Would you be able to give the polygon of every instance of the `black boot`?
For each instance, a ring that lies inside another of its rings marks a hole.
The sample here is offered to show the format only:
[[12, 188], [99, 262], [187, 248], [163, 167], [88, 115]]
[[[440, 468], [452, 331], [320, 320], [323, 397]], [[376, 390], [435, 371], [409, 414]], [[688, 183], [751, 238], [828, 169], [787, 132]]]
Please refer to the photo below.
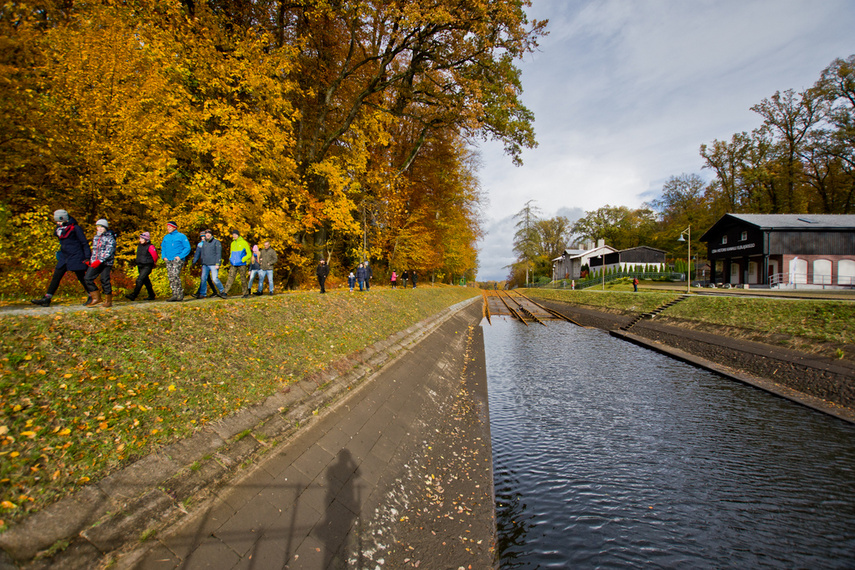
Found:
[[32, 303], [36, 305], [44, 307], [48, 307], [49, 306], [51, 302], [51, 298], [49, 297], [43, 297], [45, 298], [31, 300], [31, 304]]
[[127, 294], [127, 293], [123, 296], [127, 299], [131, 301], [135, 301], [136, 299], [136, 295], [134, 294]]

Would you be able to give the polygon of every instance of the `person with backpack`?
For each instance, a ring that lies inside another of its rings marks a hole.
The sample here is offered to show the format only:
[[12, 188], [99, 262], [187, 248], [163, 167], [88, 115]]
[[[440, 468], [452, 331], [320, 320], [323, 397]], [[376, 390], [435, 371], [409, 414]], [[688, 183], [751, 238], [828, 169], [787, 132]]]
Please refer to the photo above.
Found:
[[148, 294], [147, 301], [152, 301], [156, 298], [151, 281], [149, 277], [159, 257], [156, 249], [150, 240], [150, 233], [146, 231], [140, 234], [135, 259], [135, 263], [138, 270], [138, 276], [136, 280], [134, 289], [131, 293], [123, 295], [130, 301], [135, 301], [144, 285]]
[[273, 274], [275, 265], [278, 261], [278, 256], [276, 252], [271, 246], [270, 240], [264, 242], [264, 246], [260, 251], [258, 256], [260, 267], [259, 277], [258, 294], [261, 295], [263, 291], [264, 280], [266, 277], [268, 284], [269, 294], [273, 295], [274, 289]]
[[[203, 230], [200, 234], [200, 241], [196, 248], [191, 265], [192, 267], [201, 262], [201, 256], [204, 246], [206, 232], [210, 230]], [[206, 280], [204, 280], [211, 289], [214, 295], [219, 288], [214, 283], [209, 272]], [[199, 294], [202, 290], [202, 283], [200, 280], [200, 284], [193, 298], [200, 299], [204, 297]], [[206, 290], [206, 296], [207, 294], [207, 288]]]
[[259, 255], [260, 250], [257, 244], [252, 246], [252, 257], [249, 266], [249, 282], [247, 290], [251, 291], [256, 277], [259, 277], [259, 291], [252, 294], [260, 295], [261, 293], [260, 289], [262, 282]]
[[89, 295], [89, 289], [86, 284], [85, 275], [87, 269], [86, 262], [91, 257], [91, 251], [84, 233], [74, 218], [65, 210], [60, 209], [53, 213], [55, 225], [54, 233], [58, 239], [60, 248], [56, 255], [57, 261], [51, 281], [44, 297], [40, 299], [34, 299], [30, 302], [39, 306], [48, 307], [51, 303], [52, 298], [56, 292], [65, 273], [69, 271], [73, 272], [85, 290]]
[[249, 292], [247, 276], [247, 266], [252, 258], [252, 251], [250, 245], [245, 239], [241, 237], [237, 229], [233, 228], [230, 231], [232, 238], [229, 260], [230, 265], [227, 282], [225, 286], [224, 293], [228, 295], [235, 281], [238, 274], [240, 274], [242, 282], [242, 296], [245, 298], [249, 297]]
[[189, 241], [185, 235], [178, 231], [178, 224], [173, 221], [169, 221], [166, 226], [167, 232], [161, 243], [161, 251], [167, 270], [167, 275], [172, 293], [172, 297], [166, 301], [171, 302], [178, 302], [183, 301], [184, 295], [184, 287], [181, 278], [181, 273], [187, 258], [192, 250]]
[[[103, 296], [104, 308], [112, 307], [112, 289], [110, 277], [116, 250], [116, 234], [109, 229], [108, 220], [101, 218], [96, 223], [96, 233], [92, 242], [90, 263], [85, 275], [86, 283], [91, 295], [91, 299], [85, 306], [92, 307], [102, 302], [102, 292]], [[99, 291], [94, 281], [99, 275], [103, 291]]]
[[203, 299], [207, 297], [207, 285], [211, 283], [214, 294], [222, 298], [226, 298], [223, 286], [219, 278], [219, 269], [222, 262], [222, 246], [220, 241], [213, 237], [213, 232], [209, 229], [203, 232], [203, 240], [197, 248], [197, 254], [202, 267], [202, 272], [199, 290], [195, 296], [198, 299]]

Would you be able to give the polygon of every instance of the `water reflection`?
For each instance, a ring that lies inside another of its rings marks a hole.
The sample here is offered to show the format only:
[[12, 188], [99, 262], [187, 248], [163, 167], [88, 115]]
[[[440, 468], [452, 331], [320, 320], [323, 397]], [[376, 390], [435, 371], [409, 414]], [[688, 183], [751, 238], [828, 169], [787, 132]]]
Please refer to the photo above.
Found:
[[496, 318], [485, 330], [501, 564], [506, 568], [620, 567], [646, 565], [673, 567], [796, 566], [855, 567], [855, 429], [844, 422], [612, 338], [604, 332], [551, 322], [549, 327], [526, 327]]

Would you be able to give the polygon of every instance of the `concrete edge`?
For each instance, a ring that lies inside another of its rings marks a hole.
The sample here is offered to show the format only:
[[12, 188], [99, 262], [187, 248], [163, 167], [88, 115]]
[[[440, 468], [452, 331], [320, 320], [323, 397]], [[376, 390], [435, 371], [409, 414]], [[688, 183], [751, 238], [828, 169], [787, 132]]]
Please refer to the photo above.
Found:
[[[85, 541], [85, 551], [98, 556], [114, 551], [126, 542], [139, 540], [140, 533], [177, 511], [186, 512], [181, 503], [204, 487], [221, 482], [229, 477], [229, 469], [238, 466], [259, 451], [270, 447], [254, 438], [244, 438], [247, 432], [258, 431], [267, 438], [271, 431], [276, 439], [285, 436], [310, 422], [332, 403], [348, 392], [348, 384], [361, 384], [376, 374], [404, 351], [411, 349], [451, 317], [471, 304], [483, 301], [477, 296], [448, 307], [399, 332], [360, 351], [353, 368], [344, 374], [328, 368], [316, 379], [302, 379], [256, 403], [206, 425], [191, 436], [162, 448], [93, 484], [85, 487], [17, 523], [0, 535], [0, 547], [14, 562], [25, 564], [61, 542]], [[159, 489], [177, 476], [186, 477], [186, 471], [199, 472], [204, 468], [207, 477], [201, 476], [198, 485], [190, 484], [176, 497]], [[281, 418], [285, 420], [265, 431], [266, 424]], [[116, 532], [104, 533], [92, 529], [113, 527]], [[172, 499], [165, 503], [164, 494]], [[223, 468], [210, 465], [212, 461]]]
[[733, 380], [746, 384], [835, 417], [844, 421], [855, 424], [855, 411], [832, 403], [817, 397], [797, 391], [767, 379], [754, 376], [733, 370], [692, 354], [628, 332], [611, 330], [609, 334], [614, 337], [621, 339], [668, 356], [697, 367], [714, 372]]

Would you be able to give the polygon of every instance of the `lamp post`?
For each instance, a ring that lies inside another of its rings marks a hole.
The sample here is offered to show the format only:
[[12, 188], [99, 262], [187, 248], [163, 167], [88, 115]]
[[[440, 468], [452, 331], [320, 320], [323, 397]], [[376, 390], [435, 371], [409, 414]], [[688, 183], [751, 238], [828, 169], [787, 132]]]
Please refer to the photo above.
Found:
[[[687, 270], [686, 274], [687, 282], [687, 294], [690, 293], [691, 273], [691, 226], [689, 225], [686, 229], [682, 231], [680, 236], [677, 241], [682, 242], [687, 242]], [[684, 239], [684, 234], [687, 234], [688, 239]]]

